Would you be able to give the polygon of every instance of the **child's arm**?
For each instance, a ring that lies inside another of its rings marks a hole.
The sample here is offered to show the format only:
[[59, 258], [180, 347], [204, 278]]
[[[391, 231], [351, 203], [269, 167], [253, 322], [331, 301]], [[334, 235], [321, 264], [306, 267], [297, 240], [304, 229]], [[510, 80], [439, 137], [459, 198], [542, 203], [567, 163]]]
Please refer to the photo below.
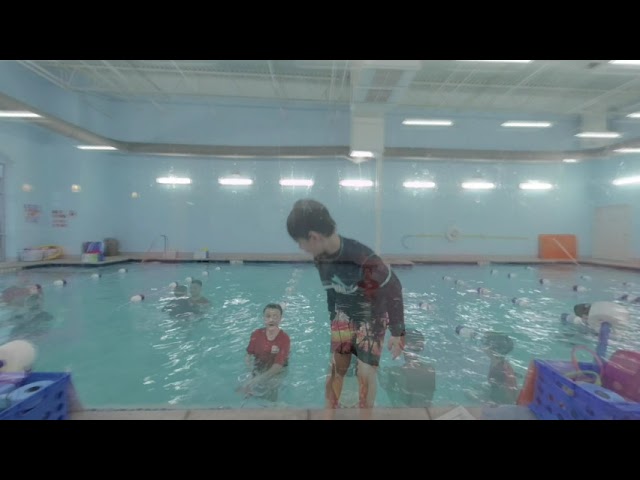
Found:
[[255, 351], [256, 335], [256, 330], [251, 335], [249, 343], [246, 350], [245, 363], [250, 370], [253, 367]]
[[247, 353], [245, 357], [245, 362], [246, 366], [250, 369], [253, 367], [254, 360], [253, 359], [253, 355]]
[[515, 374], [511, 366], [506, 361], [499, 366], [499, 368], [492, 368], [489, 378], [490, 392], [490, 396], [492, 401], [498, 404], [515, 404], [518, 392]]
[[389, 317], [389, 329], [393, 337], [399, 337], [403, 336], [405, 331], [404, 318], [404, 310], [401, 283], [393, 275], [390, 268], [385, 264], [379, 256], [375, 254], [371, 254], [362, 262], [362, 279], [361, 283], [368, 286], [368, 294], [371, 298], [374, 305], [374, 315], [380, 315], [387, 313]]

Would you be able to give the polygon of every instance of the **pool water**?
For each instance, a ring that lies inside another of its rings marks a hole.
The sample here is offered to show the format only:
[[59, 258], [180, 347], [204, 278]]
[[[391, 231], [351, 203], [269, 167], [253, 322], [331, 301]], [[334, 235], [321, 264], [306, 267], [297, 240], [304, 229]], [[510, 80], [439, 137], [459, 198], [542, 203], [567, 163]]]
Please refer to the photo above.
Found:
[[[263, 327], [262, 309], [269, 302], [287, 302], [281, 327], [290, 335], [292, 348], [287, 377], [276, 405], [295, 408], [318, 408], [324, 405], [324, 386], [329, 358], [329, 324], [326, 300], [317, 272], [311, 264], [176, 264], [146, 263], [126, 265], [127, 273], [117, 273], [123, 265], [93, 269], [68, 267], [32, 269], [0, 277], [0, 288], [23, 282], [42, 284], [45, 294], [45, 309], [55, 317], [45, 325], [28, 325], [19, 333], [38, 347], [37, 371], [71, 371], [80, 399], [87, 408], [116, 407], [253, 407], [269, 405], [264, 401], [244, 398], [234, 391], [247, 370], [243, 359], [252, 330]], [[468, 266], [420, 265], [394, 268], [404, 288], [406, 325], [421, 330], [427, 339], [423, 357], [434, 365], [437, 377], [434, 405], [474, 404], [467, 393], [486, 386], [489, 360], [479, 345], [456, 334], [455, 327], [461, 324], [480, 331], [507, 332], [516, 342], [510, 357], [521, 387], [528, 364], [534, 358], [570, 360], [573, 345], [584, 345], [595, 350], [597, 338], [560, 323], [559, 317], [577, 303], [612, 300], [625, 293], [640, 295], [637, 273], [606, 268], [553, 265], [544, 266], [500, 265]], [[214, 305], [200, 321], [170, 318], [161, 308], [172, 297], [170, 282], [185, 283], [186, 276], [203, 280], [203, 293]], [[640, 350], [640, 306], [625, 304], [631, 313], [631, 325], [610, 342], [609, 354], [620, 348]], [[0, 311], [0, 344], [12, 338], [11, 311]], [[385, 392], [379, 388], [376, 406], [392, 406]], [[400, 363], [385, 350], [380, 368]], [[129, 299], [136, 294], [145, 294], [145, 301], [133, 304]], [[514, 305], [513, 297], [529, 299], [529, 304]], [[66, 287], [53, 286], [54, 279], [67, 279]], [[578, 284], [587, 288], [586, 292], [575, 293], [571, 287]], [[478, 295], [477, 287], [489, 288], [490, 294]], [[420, 302], [429, 302], [430, 309], [419, 308]], [[97, 270], [103, 275], [98, 279], [90, 278]], [[546, 286], [539, 283], [540, 277], [550, 280]], [[582, 352], [579, 360], [589, 360], [589, 356]]]

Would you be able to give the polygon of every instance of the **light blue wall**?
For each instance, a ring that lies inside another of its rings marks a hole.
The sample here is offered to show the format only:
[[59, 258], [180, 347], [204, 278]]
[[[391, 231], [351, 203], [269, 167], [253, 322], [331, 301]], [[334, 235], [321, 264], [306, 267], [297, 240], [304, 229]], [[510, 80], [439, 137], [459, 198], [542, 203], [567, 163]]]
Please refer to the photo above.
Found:
[[[123, 251], [144, 252], [155, 242], [153, 250], [160, 250], [162, 243], [157, 236], [168, 234], [171, 249], [190, 251], [206, 248], [218, 252], [290, 253], [298, 250], [286, 234], [285, 220], [295, 199], [309, 196], [324, 202], [335, 217], [341, 233], [375, 246], [375, 190], [349, 190], [338, 185], [343, 178], [375, 179], [375, 164], [354, 165], [344, 160], [282, 161], [240, 161], [200, 159], [125, 158], [115, 155], [109, 164], [112, 181], [108, 198], [114, 214], [111, 220]], [[568, 233], [578, 235], [580, 252], [583, 256], [590, 251], [590, 218], [586, 209], [585, 170], [583, 165], [526, 165], [444, 164], [405, 162], [387, 162], [383, 172], [382, 224], [383, 228], [382, 251], [389, 254], [470, 254], [537, 255], [537, 234], [544, 233]], [[464, 234], [495, 236], [526, 236], [526, 241], [465, 239], [453, 244], [441, 238], [410, 241], [408, 250], [401, 245], [401, 236], [408, 234], [442, 234], [449, 226], [456, 226]], [[475, 193], [462, 190], [458, 183], [479, 173], [499, 184], [497, 191]], [[440, 185], [436, 191], [412, 192], [402, 187], [403, 180], [426, 177], [434, 179]], [[523, 192], [517, 189], [518, 183], [530, 179], [549, 180], [558, 186], [552, 192]], [[224, 187], [217, 184], [217, 177], [238, 173], [253, 179], [255, 183], [252, 187]], [[315, 184], [311, 189], [280, 187], [277, 180], [281, 177], [314, 178]], [[192, 177], [193, 185], [172, 187], [156, 184], [154, 178], [169, 175]], [[132, 191], [138, 193], [138, 198], [131, 198]]]
[[[156, 238], [155, 251], [162, 249], [162, 241], [156, 237], [162, 234], [168, 235], [171, 249], [190, 251], [206, 248], [213, 252], [260, 253], [285, 253], [299, 251], [286, 232], [286, 218], [296, 199], [311, 196], [327, 204], [346, 234], [374, 239], [373, 193], [341, 190], [338, 185], [340, 179], [355, 176], [372, 177], [371, 166], [359, 167], [341, 160], [287, 161], [268, 160], [244, 161], [189, 159], [131, 158], [118, 157], [111, 165], [115, 179], [111, 192], [114, 209], [124, 217], [119, 219], [117, 233], [123, 251], [146, 252]], [[219, 186], [217, 178], [235, 173], [252, 178], [255, 183], [250, 187]], [[316, 183], [312, 189], [281, 187], [278, 182], [281, 177], [313, 178]], [[169, 175], [190, 177], [193, 185], [172, 187], [155, 183], [155, 177]], [[140, 196], [135, 199], [131, 197], [131, 192], [137, 192]]]
[[586, 185], [589, 196], [589, 216], [593, 219], [595, 208], [603, 206], [627, 204], [633, 207], [631, 246], [634, 258], [640, 258], [640, 185], [616, 186], [612, 185], [613, 180], [623, 177], [640, 176], [640, 155], [632, 154], [630, 155], [622, 155], [602, 160], [594, 161], [589, 164], [589, 178]]
[[[142, 158], [110, 153], [78, 151], [72, 143], [38, 128], [14, 123], [1, 123], [2, 156], [9, 164], [7, 169], [8, 257], [20, 247], [38, 244], [60, 244], [70, 253], [79, 253], [81, 241], [114, 236], [119, 239], [123, 251], [146, 252], [161, 233], [169, 235], [170, 248], [188, 252], [203, 248], [219, 252], [289, 253], [297, 249], [287, 236], [284, 223], [292, 205], [298, 198], [310, 196], [327, 204], [339, 225], [340, 232], [375, 246], [375, 190], [353, 190], [340, 187], [338, 183], [343, 178], [375, 179], [375, 163], [355, 165], [343, 159], [309, 160], [226, 160], [153, 157]], [[585, 187], [585, 164], [572, 165], [444, 163], [390, 161], [385, 163], [382, 179], [382, 252], [397, 254], [481, 254], [536, 255], [538, 233], [573, 233], [580, 237], [580, 253], [585, 256], [590, 250], [591, 215]], [[455, 225], [462, 233], [507, 236], [528, 236], [527, 241], [463, 240], [453, 244], [441, 239], [410, 240], [408, 250], [399, 242], [404, 234], [440, 234]], [[460, 190], [459, 182], [479, 174], [499, 184], [496, 191], [474, 193]], [[521, 192], [516, 184], [527, 179], [550, 180], [559, 187], [551, 192]], [[414, 192], [401, 187], [403, 180], [430, 177], [438, 183], [438, 190]], [[224, 187], [217, 184], [217, 177], [235, 173], [248, 176], [256, 183], [250, 187]], [[77, 210], [78, 215], [63, 229], [51, 227], [51, 209]], [[316, 183], [312, 189], [282, 188], [278, 183], [280, 176], [313, 178]], [[23, 214], [23, 203], [41, 204], [44, 211], [39, 225], [26, 224]], [[193, 178], [193, 185], [171, 187], [157, 184], [154, 178], [170, 174]], [[71, 184], [79, 184], [83, 190], [76, 194], [71, 191]], [[23, 183], [33, 185], [32, 192], [22, 192]], [[156, 241], [154, 250], [160, 249], [161, 242]]]
[[[515, 164], [390, 162], [384, 168], [384, 197], [383, 214], [385, 229], [383, 240], [383, 250], [389, 253], [454, 255], [459, 254], [538, 255], [538, 234], [573, 234], [579, 237], [579, 254], [584, 255], [591, 250], [590, 219], [585, 208], [587, 193], [584, 187], [586, 168], [581, 164]], [[441, 238], [418, 238], [405, 241], [408, 249], [401, 244], [401, 236], [422, 234], [443, 235], [450, 227], [456, 227], [462, 235], [478, 235], [508, 237], [526, 237], [526, 240], [512, 240], [461, 238], [453, 243]], [[465, 191], [459, 183], [477, 176], [497, 184], [494, 191]], [[430, 179], [437, 183], [438, 189], [414, 191], [403, 188], [402, 182], [414, 179]], [[528, 180], [548, 181], [556, 186], [552, 191], [521, 191], [518, 184]]]
[[[89, 157], [78, 150], [65, 139], [50, 133], [36, 126], [15, 122], [1, 122], [0, 127], [0, 160], [5, 164], [6, 218], [6, 256], [14, 259], [18, 250], [27, 247], [49, 244], [62, 246], [69, 254], [80, 254], [82, 240], [100, 239], [113, 235], [113, 220], [118, 217], [109, 205], [110, 185], [108, 164], [99, 156]], [[51, 212], [54, 209], [77, 212], [76, 218], [69, 218], [67, 228], [53, 228]], [[41, 206], [41, 214], [38, 224], [26, 222], [24, 214], [24, 204], [32, 204]], [[81, 192], [75, 193], [70, 190], [73, 183], [81, 186]], [[32, 186], [31, 192], [22, 190], [24, 184]]]

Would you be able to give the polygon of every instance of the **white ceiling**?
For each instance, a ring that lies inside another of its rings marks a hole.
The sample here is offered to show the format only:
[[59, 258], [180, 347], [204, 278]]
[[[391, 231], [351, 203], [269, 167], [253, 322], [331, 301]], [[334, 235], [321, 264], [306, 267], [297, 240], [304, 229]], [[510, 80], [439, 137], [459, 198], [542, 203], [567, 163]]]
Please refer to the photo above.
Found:
[[499, 64], [449, 60], [377, 61], [359, 60], [37, 60], [18, 61], [44, 78], [65, 89], [90, 95], [108, 96], [125, 100], [175, 101], [194, 96], [200, 99], [239, 98], [286, 101], [308, 101], [331, 105], [366, 105], [383, 108], [402, 106], [470, 112], [517, 112], [523, 114], [602, 114], [610, 118], [640, 110], [640, 67], [626, 67], [610, 65], [608, 60], [536, 60], [527, 64]]

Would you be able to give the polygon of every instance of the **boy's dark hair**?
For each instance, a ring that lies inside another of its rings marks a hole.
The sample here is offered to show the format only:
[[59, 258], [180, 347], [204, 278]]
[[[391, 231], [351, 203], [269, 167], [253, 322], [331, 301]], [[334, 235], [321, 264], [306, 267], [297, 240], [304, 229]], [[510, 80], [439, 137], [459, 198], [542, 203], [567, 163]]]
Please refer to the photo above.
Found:
[[578, 316], [582, 317], [584, 316], [588, 316], [590, 311], [591, 305], [592, 304], [578, 304], [574, 306], [574, 313]]
[[267, 309], [276, 309], [280, 311], [281, 317], [283, 313], [282, 307], [279, 304], [271, 303], [265, 306], [263, 310], [263, 315], [265, 311], [266, 312]]
[[196, 284], [202, 286], [202, 281], [197, 279], [191, 281], [192, 284]]
[[484, 336], [483, 343], [486, 347], [490, 349], [499, 355], [505, 356], [513, 350], [514, 346], [513, 340], [507, 335], [495, 332], [490, 332]]
[[311, 199], [301, 199], [295, 203], [287, 219], [287, 229], [289, 234], [294, 240], [307, 239], [311, 230], [328, 237], [334, 233], [336, 229], [336, 224], [326, 207], [319, 202]]
[[405, 333], [405, 350], [411, 352], [420, 352], [423, 347], [425, 342], [425, 338], [423, 334], [419, 331], [415, 329], [407, 329]]

